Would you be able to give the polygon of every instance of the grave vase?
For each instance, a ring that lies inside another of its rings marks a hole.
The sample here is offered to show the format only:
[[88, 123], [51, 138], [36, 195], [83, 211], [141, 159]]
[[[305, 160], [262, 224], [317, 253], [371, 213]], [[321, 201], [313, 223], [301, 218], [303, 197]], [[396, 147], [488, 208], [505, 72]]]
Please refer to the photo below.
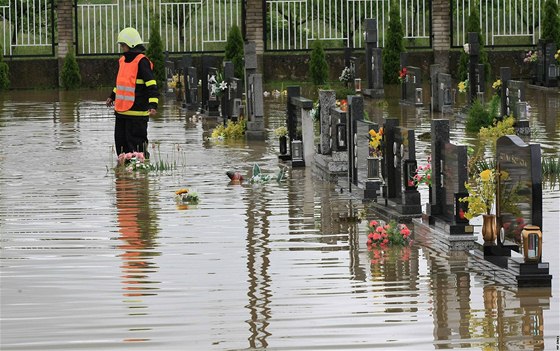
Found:
[[497, 232], [496, 215], [492, 214], [488, 215], [489, 214], [484, 214], [483, 216], [482, 235], [485, 242], [493, 242], [496, 240], [497, 236]]
[[287, 154], [287, 137], [285, 136], [280, 136], [279, 139], [279, 146], [280, 154], [283, 155]]

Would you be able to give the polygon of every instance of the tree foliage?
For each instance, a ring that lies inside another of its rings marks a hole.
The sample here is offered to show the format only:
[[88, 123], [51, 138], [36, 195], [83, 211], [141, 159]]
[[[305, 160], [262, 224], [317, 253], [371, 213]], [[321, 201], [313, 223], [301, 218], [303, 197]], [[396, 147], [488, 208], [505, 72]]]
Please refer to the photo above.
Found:
[[560, 47], [560, 21], [558, 5], [555, 0], [547, 0], [544, 5], [544, 16], [542, 24], [543, 28], [542, 31], [542, 35], [541, 39], [548, 40], [556, 43], [557, 47]]
[[316, 85], [321, 85], [326, 83], [328, 78], [328, 65], [326, 59], [326, 57], [321, 41], [317, 40], [313, 42], [312, 49], [309, 66], [311, 77], [312, 82]]
[[150, 25], [150, 35], [146, 56], [150, 59], [154, 66], [153, 70], [154, 74], [157, 84], [160, 89], [164, 87], [166, 79], [165, 66], [165, 58], [163, 50], [163, 44], [159, 30], [159, 26], [155, 20], [153, 20]]
[[68, 51], [65, 57], [62, 69], [61, 76], [61, 84], [63, 88], [67, 90], [71, 90], [79, 88], [81, 84], [81, 79], [80, 70], [75, 56], [73, 50], [72, 45], [68, 45]]
[[226, 45], [225, 50], [225, 61], [232, 61], [234, 67], [235, 77], [239, 78], [243, 80], [244, 76], [243, 72], [244, 68], [244, 51], [242, 34], [240, 29], [237, 25], [233, 25], [230, 29], [228, 36]]
[[9, 68], [3, 57], [3, 50], [1, 45], [0, 48], [0, 91], [8, 88], [10, 84], [9, 75]]
[[[479, 62], [484, 65], [484, 69], [485, 77], [490, 77], [490, 66], [487, 52], [485, 50], [483, 38], [480, 26], [480, 15], [478, 9], [478, 5], [473, 5], [469, 14], [467, 25], [466, 29], [467, 33], [472, 32], [478, 33], [478, 40], [480, 45], [479, 58]], [[466, 80], [468, 76], [468, 71], [469, 55], [463, 50], [460, 57], [458, 76], [458, 79], [462, 81]]]
[[399, 14], [398, 8], [392, 5], [390, 13], [390, 18], [388, 26], [386, 43], [382, 53], [383, 75], [383, 81], [387, 84], [396, 84], [398, 81], [398, 73], [400, 70], [400, 54], [405, 51], [403, 40], [404, 36], [404, 31]]

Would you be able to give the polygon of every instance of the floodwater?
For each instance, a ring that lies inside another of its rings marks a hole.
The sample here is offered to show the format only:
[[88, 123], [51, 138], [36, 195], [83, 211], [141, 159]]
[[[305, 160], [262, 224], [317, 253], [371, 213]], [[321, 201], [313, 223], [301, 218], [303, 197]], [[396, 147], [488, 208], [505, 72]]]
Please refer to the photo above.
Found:
[[[288, 170], [286, 182], [257, 185], [229, 185], [225, 170], [238, 170], [247, 175], [255, 162], [271, 175], [278, 170], [277, 145], [271, 131], [283, 122], [285, 101], [266, 99], [268, 141], [228, 144], [204, 141], [212, 126], [185, 115], [172, 99], [166, 100], [159, 117], [150, 122], [149, 133], [153, 158], [179, 162], [177, 170], [144, 174], [114, 174], [113, 114], [103, 106], [106, 91], [57, 92], [49, 91], [7, 92], [0, 97], [0, 276], [1, 280], [0, 345], [1, 350], [230, 350], [253, 349], [288, 350], [423, 350], [446, 349], [491, 350], [557, 350], [560, 331], [559, 296], [559, 225], [560, 189], [547, 187], [544, 192], [544, 261], [550, 262], [554, 288], [522, 290], [498, 283], [491, 269], [481, 269], [469, 254], [449, 255], [416, 244], [382, 259], [367, 251], [365, 225], [344, 220], [347, 214], [361, 207], [359, 203], [329, 184], [314, 179], [309, 169]], [[542, 142], [544, 153], [557, 155], [560, 149], [559, 95], [529, 92], [536, 141]], [[391, 100], [384, 113], [401, 118], [403, 124], [416, 127], [419, 133], [429, 131], [430, 116], [426, 109], [403, 108]], [[177, 205], [173, 193], [184, 186], [196, 190], [202, 199], [197, 206]], [[428, 142], [417, 142], [418, 158], [425, 161]], [[453, 140], [469, 142], [459, 127], [452, 132]], [[367, 105], [370, 114], [379, 119], [379, 106]]]

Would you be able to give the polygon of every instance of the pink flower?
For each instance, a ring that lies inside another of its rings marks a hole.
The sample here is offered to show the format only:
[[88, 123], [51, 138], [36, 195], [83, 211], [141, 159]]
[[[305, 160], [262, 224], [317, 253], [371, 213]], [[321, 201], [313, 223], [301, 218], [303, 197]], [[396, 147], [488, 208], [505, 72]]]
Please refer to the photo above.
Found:
[[377, 241], [381, 239], [381, 235], [377, 233], [374, 233], [372, 239], [376, 241]]
[[387, 245], [389, 241], [388, 239], [384, 239], [382, 243], [383, 245]]
[[374, 234], [370, 232], [368, 235], [368, 238], [371, 239], [372, 239]]
[[383, 227], [377, 227], [376, 232], [381, 233], [385, 230], [384, 229]]
[[370, 222], [370, 226], [373, 227], [377, 226], [378, 222], [374, 220], [373, 220]]
[[414, 186], [414, 182], [412, 180], [408, 180], [408, 186]]

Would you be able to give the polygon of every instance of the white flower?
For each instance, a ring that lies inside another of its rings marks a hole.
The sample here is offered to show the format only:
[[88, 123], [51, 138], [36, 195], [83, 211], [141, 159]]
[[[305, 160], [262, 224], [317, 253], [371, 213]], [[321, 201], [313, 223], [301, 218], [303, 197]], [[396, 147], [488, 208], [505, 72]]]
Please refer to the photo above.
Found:
[[276, 89], [272, 91], [272, 96], [277, 99], [278, 98], [279, 98], [281, 94], [279, 90]]
[[219, 89], [223, 91], [227, 89], [227, 82], [223, 81], [221, 83], [220, 81], [219, 88]]
[[467, 55], [468, 53], [469, 55], [470, 47], [469, 43], [467, 43], [463, 45], [464, 51]]
[[198, 86], [202, 86], [202, 80], [199, 80], [198, 82]]
[[271, 95], [270, 94], [268, 91], [264, 91], [263, 94], [264, 97], [266, 98]]
[[215, 75], [211, 75], [209, 79], [208, 78], [208, 82], [212, 84], [217, 83], [216, 77]]

